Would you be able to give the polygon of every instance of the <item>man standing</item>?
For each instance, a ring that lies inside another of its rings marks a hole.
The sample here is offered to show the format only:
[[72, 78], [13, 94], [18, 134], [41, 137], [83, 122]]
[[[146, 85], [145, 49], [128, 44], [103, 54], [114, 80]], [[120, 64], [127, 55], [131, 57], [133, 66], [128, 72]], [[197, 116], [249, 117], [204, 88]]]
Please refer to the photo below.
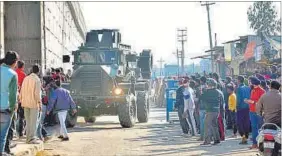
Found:
[[[11, 144], [11, 142], [13, 139], [14, 131], [16, 130], [15, 121], [16, 123], [16, 118], [17, 117], [13, 116], [6, 141], [5, 150], [5, 152], [10, 154], [10, 148], [14, 147], [18, 144]], [[17, 72], [18, 82], [18, 91], [19, 93], [24, 77], [25, 79], [25, 74], [23, 70], [24, 62], [23, 62], [19, 60], [17, 63], [16, 74]], [[24, 118], [23, 108], [21, 106], [19, 102], [18, 104], [17, 115], [19, 122], [19, 127], [18, 131], [19, 137], [21, 137], [23, 136]]]
[[204, 76], [200, 78], [200, 82], [201, 84], [200, 88], [199, 101], [199, 108], [200, 124], [200, 137], [199, 141], [203, 141], [204, 139], [204, 128], [205, 112], [206, 114], [205, 109], [205, 105], [201, 95], [203, 95], [203, 94], [206, 90], [207, 86], [206, 84], [206, 80], [207, 80], [205, 76]]
[[200, 89], [200, 85], [201, 83], [199, 78], [197, 78], [195, 82], [195, 88], [194, 86], [195, 90], [194, 88], [195, 92], [195, 101], [194, 99], [195, 105], [195, 112], [194, 114], [196, 122], [197, 129], [199, 130], [199, 135], [200, 133], [200, 117], [199, 112], [200, 108], [199, 108], [200, 106], [199, 101], [199, 97], [201, 94]]
[[281, 94], [279, 91], [281, 85], [280, 84], [278, 81], [272, 81], [270, 85], [270, 91], [263, 95], [262, 96], [257, 103], [256, 107], [256, 111], [258, 115], [262, 116], [263, 113], [264, 115], [264, 119], [266, 123], [273, 123], [281, 127]]
[[[224, 127], [225, 120], [224, 122], [225, 118], [225, 113], [224, 102], [224, 100], [222, 104], [221, 102], [220, 109], [220, 110], [218, 118], [219, 132], [221, 140], [224, 141], [225, 139], [225, 131], [224, 129], [225, 125]], [[223, 87], [222, 82], [220, 79], [219, 75], [217, 73], [213, 73], [212, 76], [212, 77], [217, 83], [217, 89], [221, 91], [221, 92], [223, 91]], [[222, 94], [223, 96], [223, 93]]]
[[41, 84], [40, 80], [38, 76], [40, 72], [39, 67], [38, 65], [33, 65], [32, 69], [32, 73], [24, 79], [21, 90], [20, 95], [20, 99], [23, 109], [24, 107], [24, 112], [26, 120], [26, 131], [27, 137], [26, 142], [32, 144], [38, 144], [41, 142], [37, 139], [36, 135], [37, 129], [38, 124], [39, 112], [41, 112], [42, 107], [41, 106]]
[[[194, 99], [195, 95], [194, 94], [193, 95], [194, 91], [189, 85], [187, 80], [184, 85], [185, 87], [183, 94], [184, 94], [184, 116], [188, 116], [186, 118], [188, 119], [189, 127], [191, 127], [192, 135], [193, 136], [195, 136], [197, 132], [196, 127], [196, 125], [194, 115], [195, 108]], [[192, 82], [191, 80], [190, 82]]]
[[207, 89], [203, 94], [202, 96], [201, 96], [205, 104], [206, 113], [205, 122], [204, 120], [205, 133], [204, 138], [205, 136], [204, 143], [200, 145], [205, 146], [209, 146], [211, 143], [213, 137], [214, 142], [213, 145], [216, 145], [220, 143], [220, 139], [218, 127], [218, 120], [217, 118], [219, 114], [220, 105], [224, 102], [223, 95], [221, 91], [217, 89], [217, 83], [214, 79], [208, 78], [207, 81]]
[[184, 119], [183, 116], [182, 116], [184, 112], [184, 96], [183, 91], [184, 93], [184, 88], [185, 88], [183, 84], [184, 83], [184, 79], [181, 79], [180, 81], [180, 85], [178, 89], [176, 91], [176, 100], [174, 108], [178, 110], [178, 114], [181, 128], [182, 128], [183, 134], [185, 136], [187, 136], [189, 131], [189, 126], [187, 121], [185, 117]]
[[256, 139], [258, 135], [258, 131], [261, 125], [262, 121], [261, 117], [256, 114], [256, 105], [260, 98], [265, 92], [260, 86], [260, 81], [259, 79], [255, 77], [251, 77], [250, 79], [251, 81], [252, 86], [253, 84], [253, 90], [252, 88], [250, 99], [245, 99], [244, 102], [249, 104], [250, 110], [250, 115], [252, 131], [252, 137], [253, 143], [252, 147], [250, 147], [251, 149], [256, 148], [257, 148], [257, 141]]
[[230, 85], [232, 85], [234, 89], [234, 83], [233, 85], [232, 78], [230, 77], [226, 77], [226, 80], [224, 90], [223, 88], [225, 103], [225, 117], [226, 121], [227, 129], [232, 129], [232, 119], [231, 114], [232, 114], [228, 108], [229, 108], [229, 94], [227, 90], [227, 86]]
[[[270, 90], [261, 97], [257, 103], [256, 107], [256, 111], [258, 115], [262, 116], [263, 113], [264, 115], [264, 119], [266, 123], [273, 123], [280, 127], [281, 129], [281, 94], [279, 91], [279, 90], [281, 86], [279, 82], [277, 81], [272, 81], [270, 85]], [[275, 146], [274, 148], [273, 155], [278, 155], [279, 150], [281, 150], [281, 146]], [[268, 128], [271, 128], [272, 130], [272, 126]]]
[[249, 99], [251, 90], [250, 87], [249, 87], [244, 84], [245, 78], [242, 76], [238, 76], [237, 81], [238, 79], [238, 84], [236, 96], [237, 100], [237, 126], [240, 134], [242, 138], [242, 142], [241, 140], [240, 144], [247, 144], [247, 142], [249, 134], [250, 124], [249, 110], [249, 106], [245, 101], [244, 103], [244, 99]]
[[[21, 88], [24, 78], [26, 77], [26, 75], [24, 71], [24, 62], [22, 61], [18, 61], [18, 67], [16, 71], [18, 77], [18, 81], [19, 93]], [[23, 136], [24, 122], [24, 110], [21, 105], [21, 103], [19, 103], [18, 110], [17, 109], [19, 124], [19, 130], [18, 128], [19, 137], [22, 137]]]
[[15, 52], [11, 51], [6, 53], [3, 63], [0, 67], [0, 77], [1, 75], [0, 83], [1, 81], [0, 89], [1, 87], [0, 94], [0, 145], [0, 154], [3, 155], [7, 155], [4, 151], [8, 132], [11, 122], [13, 114], [17, 101], [17, 86], [18, 88], [17, 76], [16, 72], [14, 70], [16, 67], [18, 59], [18, 54]]
[[233, 137], [237, 137], [237, 132], [236, 117], [236, 94], [234, 92], [234, 86], [232, 84], [229, 84], [226, 86], [227, 90], [228, 94], [229, 92], [228, 101], [228, 109], [230, 113], [231, 119], [231, 124], [233, 131]]

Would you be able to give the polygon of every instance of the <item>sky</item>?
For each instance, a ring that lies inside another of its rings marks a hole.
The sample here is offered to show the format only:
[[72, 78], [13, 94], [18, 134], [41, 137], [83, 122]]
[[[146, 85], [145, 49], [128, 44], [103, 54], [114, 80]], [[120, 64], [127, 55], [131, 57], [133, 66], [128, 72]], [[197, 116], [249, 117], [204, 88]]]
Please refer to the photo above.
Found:
[[[122, 34], [122, 42], [131, 45], [133, 50], [140, 53], [144, 49], [152, 49], [155, 65], [160, 58], [166, 61], [164, 62], [169, 64], [178, 62], [174, 53], [179, 45], [177, 42], [177, 28], [187, 28], [187, 41], [184, 46], [185, 54], [185, 64], [198, 63], [200, 60], [191, 60], [189, 58], [205, 54], [204, 51], [209, 50], [209, 38], [206, 7], [201, 6], [200, 2], [80, 2], [88, 30], [94, 29], [109, 28], [119, 29]], [[237, 39], [241, 36], [254, 33], [249, 27], [247, 16], [247, 9], [253, 2], [216, 2], [216, 4], [210, 7], [211, 28], [213, 37], [213, 46], [214, 44], [214, 33], [217, 33], [217, 44], [220, 45], [224, 42]], [[280, 2], [275, 2], [278, 13], [280, 16]]]

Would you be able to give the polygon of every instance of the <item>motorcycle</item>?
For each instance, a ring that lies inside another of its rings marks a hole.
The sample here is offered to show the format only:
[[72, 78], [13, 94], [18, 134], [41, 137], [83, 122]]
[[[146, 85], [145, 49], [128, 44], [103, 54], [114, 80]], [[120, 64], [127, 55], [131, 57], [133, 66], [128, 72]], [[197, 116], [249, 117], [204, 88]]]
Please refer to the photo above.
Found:
[[259, 134], [257, 138], [259, 153], [264, 156], [281, 156], [281, 128], [276, 125], [277, 124], [269, 123], [264, 123], [259, 131]]

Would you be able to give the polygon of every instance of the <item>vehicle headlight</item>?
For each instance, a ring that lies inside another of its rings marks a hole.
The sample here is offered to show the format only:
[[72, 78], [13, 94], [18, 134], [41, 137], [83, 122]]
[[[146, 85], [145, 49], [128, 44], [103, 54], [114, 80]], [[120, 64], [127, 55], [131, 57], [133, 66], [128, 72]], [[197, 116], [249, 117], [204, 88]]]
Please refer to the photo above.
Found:
[[117, 95], [118, 95], [122, 94], [122, 89], [120, 88], [115, 88], [114, 90], [114, 94]]

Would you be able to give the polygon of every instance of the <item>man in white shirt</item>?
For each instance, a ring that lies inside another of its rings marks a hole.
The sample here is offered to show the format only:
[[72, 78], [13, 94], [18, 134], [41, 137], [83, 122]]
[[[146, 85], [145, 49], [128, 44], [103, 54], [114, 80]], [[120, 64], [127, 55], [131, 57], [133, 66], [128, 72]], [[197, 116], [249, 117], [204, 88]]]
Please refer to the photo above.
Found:
[[184, 97], [184, 110], [183, 117], [186, 117], [186, 119], [189, 125], [189, 127], [191, 127], [192, 132], [192, 136], [195, 136], [197, 132], [196, 128], [196, 124], [194, 116], [195, 107], [194, 98], [194, 94], [193, 96], [194, 91], [189, 87], [189, 83], [185, 83], [187, 84], [184, 84], [185, 88], [183, 93]]

